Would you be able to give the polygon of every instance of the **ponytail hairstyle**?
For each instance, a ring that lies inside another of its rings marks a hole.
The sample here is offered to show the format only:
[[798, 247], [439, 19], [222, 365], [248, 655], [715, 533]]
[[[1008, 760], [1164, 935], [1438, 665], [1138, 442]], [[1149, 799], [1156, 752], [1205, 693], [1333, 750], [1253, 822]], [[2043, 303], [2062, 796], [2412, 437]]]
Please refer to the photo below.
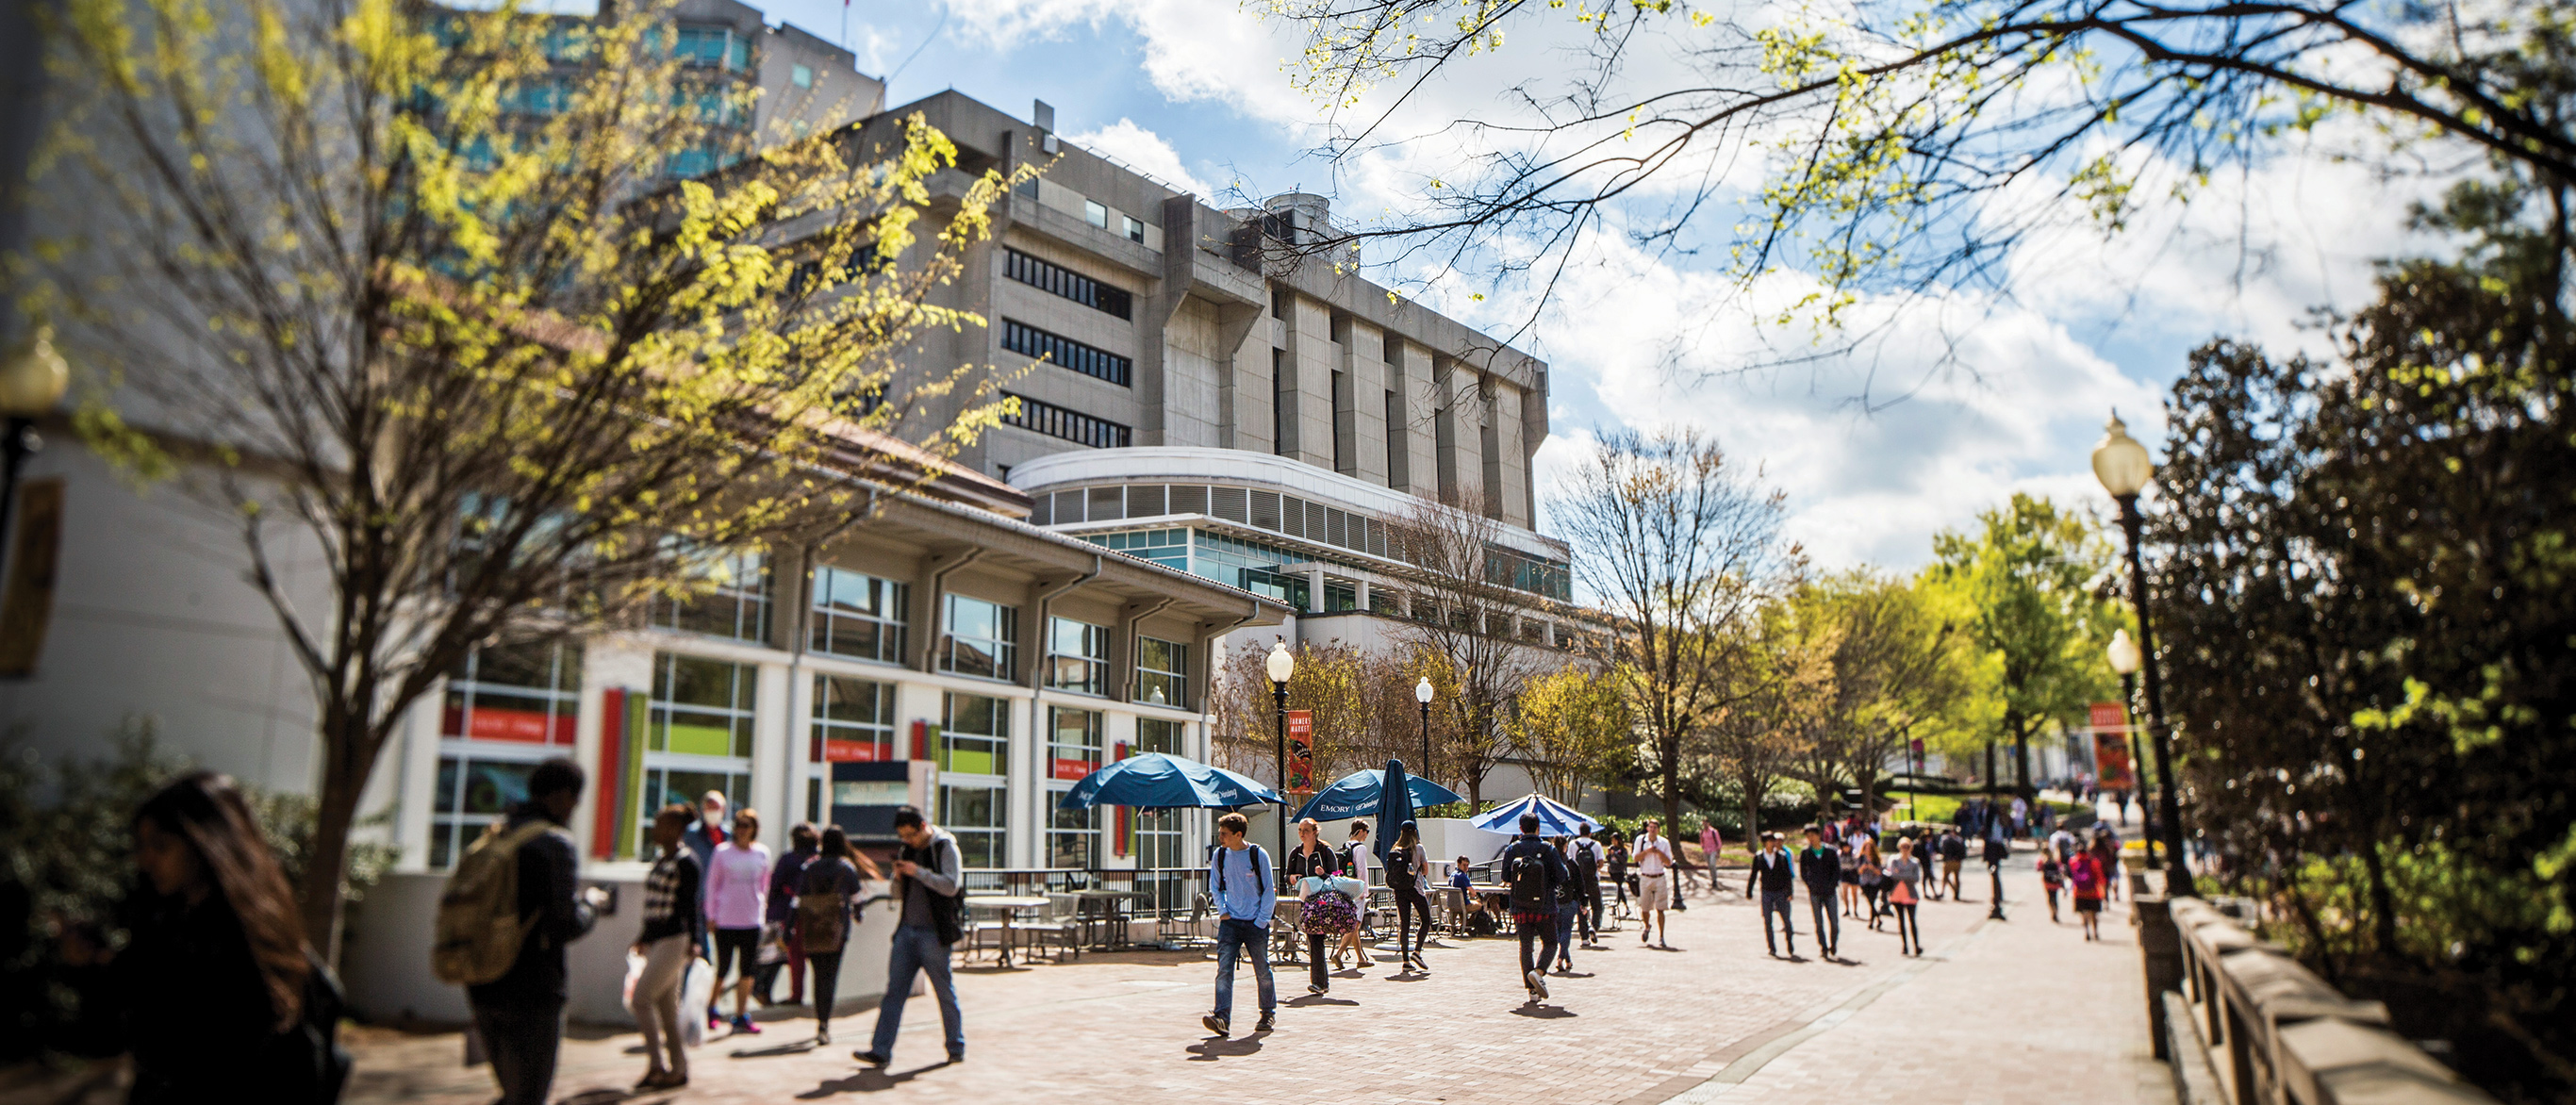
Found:
[[304, 992], [312, 970], [301, 920], [291, 889], [234, 780], [217, 772], [198, 770], [174, 780], [139, 807], [133, 821], [186, 841], [203, 867], [212, 888], [236, 916], [276, 1016], [271, 1028], [282, 1033], [302, 1020]]
[[824, 858], [837, 858], [850, 861], [865, 880], [877, 880], [883, 877], [881, 871], [869, 856], [851, 846], [843, 829], [836, 825], [823, 829], [818, 854]]

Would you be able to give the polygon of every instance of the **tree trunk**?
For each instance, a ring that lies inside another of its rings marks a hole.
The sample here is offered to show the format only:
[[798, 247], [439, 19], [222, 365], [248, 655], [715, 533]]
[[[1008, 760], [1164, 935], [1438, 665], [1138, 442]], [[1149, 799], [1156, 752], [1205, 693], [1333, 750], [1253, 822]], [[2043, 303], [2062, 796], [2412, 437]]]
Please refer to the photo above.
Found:
[[301, 886], [297, 887], [300, 915], [308, 941], [325, 963], [337, 965], [349, 836], [375, 757], [366, 721], [349, 715], [345, 709], [330, 708], [323, 728], [324, 764], [310, 846]]
[[1996, 790], [1997, 770], [1995, 742], [1990, 739], [1985, 742], [1984, 755], [1984, 777], [1985, 789], [1990, 796]]

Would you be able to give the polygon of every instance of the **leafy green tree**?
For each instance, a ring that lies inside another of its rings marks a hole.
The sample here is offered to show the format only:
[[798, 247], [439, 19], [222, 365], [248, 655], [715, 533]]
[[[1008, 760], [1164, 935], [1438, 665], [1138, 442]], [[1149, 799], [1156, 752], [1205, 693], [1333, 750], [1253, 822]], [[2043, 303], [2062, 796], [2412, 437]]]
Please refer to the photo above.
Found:
[[2219, 341], [2197, 350], [2171, 398], [2171, 452], [2158, 476], [2165, 504], [2148, 518], [2154, 604], [2189, 797], [2189, 826], [2217, 852], [2216, 877], [2277, 905], [2275, 934], [2342, 987], [2388, 1000], [2402, 1034], [2453, 1040], [2460, 1070], [2510, 1101], [2563, 1101], [2576, 1092], [2576, 804], [2576, 651], [2576, 513], [2576, 331], [2568, 320], [2567, 193], [2508, 176], [2465, 184], [2415, 221], [2464, 244], [2456, 260], [2413, 259], [2384, 265], [2376, 301], [2339, 324], [2334, 360], [2276, 359], [2247, 344]]
[[1926, 579], [1965, 612], [1959, 629], [1974, 649], [1985, 657], [1981, 694], [1990, 698], [1999, 725], [1994, 734], [2011, 746], [2014, 787], [2023, 794], [2031, 793], [2028, 741], [2053, 721], [2069, 721], [2113, 686], [2101, 652], [2120, 617], [2116, 606], [2104, 599], [2095, 583], [2111, 566], [2111, 551], [2092, 521], [2027, 494], [2015, 493], [2007, 505], [1981, 513], [1974, 532], [1945, 531], [1934, 538], [1935, 561]]
[[1306, 31], [1307, 47], [1289, 75], [1327, 111], [1327, 146], [1343, 164], [1376, 163], [1387, 147], [1427, 140], [1393, 115], [1436, 89], [1450, 69], [1554, 35], [1560, 49], [1511, 90], [1522, 119], [1462, 118], [1431, 137], [1462, 150], [1421, 186], [1423, 208], [1353, 232], [1402, 243], [1391, 259], [1425, 272], [1424, 259], [1549, 275], [1561, 270], [1588, 234], [1616, 233], [1648, 248], [1691, 250], [1729, 241], [1742, 282], [1791, 268], [1817, 282], [1802, 307], [1832, 318], [1863, 294], [2005, 285], [2017, 250], [2053, 230], [2122, 230], [2148, 197], [2191, 196], [2221, 169], [2247, 167], [2317, 139], [2318, 124], [2337, 115], [2358, 116], [2380, 140], [2454, 158], [2488, 156], [2550, 181], [2576, 180], [2576, 114], [2565, 109], [2576, 71], [2576, 8], [2566, 0], [2480, 5], [2360, 5], [2319, 0], [2187, 6], [2060, 0], [1878, 0], [1727, 11], [1673, 0], [1575, 4], [1529, 0], [1268, 0], [1261, 7]]
[[[147, 474], [174, 471], [166, 445], [192, 458], [178, 485], [237, 521], [253, 584], [270, 605], [316, 696], [321, 756], [310, 876], [299, 885], [307, 934], [334, 955], [350, 827], [366, 784], [405, 712], [483, 641], [582, 632], [709, 585], [699, 553], [794, 542], [865, 518], [879, 482], [898, 482], [1000, 417], [986, 368], [911, 369], [919, 334], [984, 321], [931, 303], [1010, 182], [960, 170], [955, 146], [918, 119], [753, 147], [726, 123], [750, 107], [751, 83], [710, 83], [669, 49], [670, 4], [650, 1], [587, 20], [365, 0], [69, 0], [50, 42], [65, 98], [36, 194], [56, 208], [40, 307], [58, 319], [82, 364], [121, 366], [81, 414], [89, 444]], [[735, 163], [705, 178], [672, 183], [667, 171], [699, 158]]]
[[1819, 721], [1800, 758], [1803, 774], [1827, 809], [1843, 784], [1873, 794], [1888, 761], [1905, 751], [1913, 738], [1934, 736], [1957, 721], [1965, 701], [1976, 691], [1976, 671], [1962, 627], [1945, 618], [1939, 605], [1922, 585], [1860, 569], [1828, 577], [1800, 589], [1789, 600], [1805, 620], [1823, 628], [1830, 682], [1818, 705]]
[[1551, 796], [1570, 803], [1578, 799], [1585, 780], [1620, 778], [1636, 767], [1638, 744], [1634, 717], [1626, 702], [1626, 681], [1613, 673], [1597, 673], [1571, 666], [1530, 679], [1520, 691], [1509, 727], [1517, 754], [1523, 756], [1537, 785]]

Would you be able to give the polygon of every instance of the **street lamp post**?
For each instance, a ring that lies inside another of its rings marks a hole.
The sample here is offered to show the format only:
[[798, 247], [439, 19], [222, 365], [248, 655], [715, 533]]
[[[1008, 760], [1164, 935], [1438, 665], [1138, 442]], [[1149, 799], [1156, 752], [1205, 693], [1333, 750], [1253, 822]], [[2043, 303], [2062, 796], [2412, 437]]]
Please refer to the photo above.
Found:
[[1275, 639], [1274, 647], [1266, 659], [1266, 672], [1273, 684], [1275, 721], [1275, 752], [1277, 767], [1278, 788], [1282, 803], [1278, 816], [1277, 836], [1279, 862], [1284, 862], [1288, 854], [1286, 842], [1288, 809], [1285, 802], [1289, 791], [1287, 749], [1285, 734], [1287, 689], [1295, 667], [1295, 660], [1282, 639]]
[[[2146, 805], [2143, 783], [2147, 766], [2143, 743], [2138, 740], [2134, 716], [2134, 703], [2136, 695], [2136, 675], [2143, 663], [2143, 654], [2124, 628], [2116, 631], [2105, 652], [2110, 668], [2121, 677], [2123, 688], [2123, 721], [2129, 726], [2128, 741], [2132, 765], [2133, 790], [2138, 793], [2142, 812]], [[2157, 851], [2154, 833], [2148, 831], [2143, 838], [2148, 866], [2155, 867]], [[2126, 815], [2124, 805], [2122, 816], [2124, 826]]]
[[[7, 538], [19, 480], [26, 458], [41, 449], [41, 440], [34, 429], [34, 419], [52, 411], [68, 387], [68, 366], [53, 346], [51, 326], [38, 322], [25, 342], [10, 351], [6, 363], [0, 365], [0, 415], [5, 415], [5, 427], [0, 427], [0, 540]], [[0, 549], [0, 560], [5, 560], [5, 549]]]
[[1421, 746], [1419, 764], [1421, 774], [1428, 776], [1431, 772], [1428, 727], [1430, 706], [1435, 694], [1434, 689], [1426, 676], [1421, 678], [1414, 690], [1414, 694], [1420, 707], [1420, 735]]
[[2114, 415], [2106, 425], [2106, 435], [2091, 457], [2096, 476], [2119, 505], [2125, 539], [2132, 602], [2138, 624], [2149, 732], [2158, 751], [2159, 814], [2166, 845], [2167, 895], [2180, 897], [2194, 892], [2183, 846], [2173, 768], [2173, 747], [2161, 699], [2159, 667], [2154, 663], [2155, 643], [2145, 593], [2146, 580], [2140, 555], [2142, 520], [2136, 500], [2153, 473], [2153, 464], [2145, 448], [2125, 434], [2125, 424]]

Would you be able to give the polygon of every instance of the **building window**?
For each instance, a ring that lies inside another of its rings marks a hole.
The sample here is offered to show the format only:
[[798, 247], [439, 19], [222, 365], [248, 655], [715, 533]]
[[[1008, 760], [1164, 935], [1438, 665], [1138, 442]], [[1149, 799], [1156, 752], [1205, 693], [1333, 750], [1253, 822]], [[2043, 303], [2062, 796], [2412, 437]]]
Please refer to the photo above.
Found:
[[998, 785], [944, 785], [939, 788], [937, 823], [956, 838], [961, 854], [961, 863], [966, 868], [989, 869], [1003, 867], [1007, 862], [1007, 789]]
[[813, 681], [811, 746], [808, 760], [817, 763], [854, 761], [879, 762], [898, 759], [895, 724], [895, 686], [863, 679], [817, 674]]
[[473, 650], [447, 680], [441, 732], [447, 739], [567, 746], [576, 742], [583, 648], [578, 642], [544, 642], [489, 646]]
[[946, 595], [945, 630], [941, 651], [941, 669], [958, 674], [1005, 680], [1013, 679], [1016, 671], [1016, 608], [957, 594]]
[[491, 824], [502, 819], [513, 807], [527, 799], [527, 780], [539, 761], [535, 758], [516, 760], [451, 754], [440, 758], [429, 843], [428, 866], [434, 870], [447, 870], [470, 844]]
[[648, 751], [690, 755], [750, 758], [755, 724], [757, 666], [670, 653], [656, 653], [648, 732]]
[[751, 41], [728, 26], [683, 26], [678, 29], [675, 55], [686, 65], [720, 67], [730, 71], [743, 71], [750, 68]]
[[1143, 244], [1145, 240], [1144, 224], [1131, 216], [1121, 216], [1122, 232], [1131, 242]]
[[944, 696], [944, 716], [938, 766], [943, 772], [999, 778], [1006, 775], [1011, 705], [1010, 701], [981, 695], [951, 693]]
[[1132, 443], [1132, 428], [1127, 426], [1036, 400], [1006, 392], [1004, 397], [1017, 400], [1020, 410], [1017, 415], [1006, 415], [1000, 420], [1005, 424], [1095, 448], [1124, 448]]
[[1005, 273], [1007, 277], [1122, 319], [1132, 318], [1132, 293], [1016, 250], [1005, 249]]
[[728, 808], [734, 810], [745, 808], [749, 802], [751, 778], [747, 763], [736, 766], [695, 766], [647, 765], [642, 800], [637, 805], [639, 816], [639, 840], [648, 841], [654, 815], [660, 808], [677, 802], [696, 806], [706, 793], [715, 792], [726, 795]]
[[1009, 351], [1042, 358], [1077, 372], [1124, 387], [1130, 385], [1132, 374], [1131, 359], [1005, 318], [1002, 327], [1002, 347]]
[[1195, 530], [1192, 574], [1224, 582], [1288, 604], [1299, 611], [1308, 609], [1309, 582], [1305, 576], [1283, 574], [1275, 570], [1281, 565], [1311, 558], [1275, 547]]
[[813, 615], [810, 648], [821, 654], [899, 664], [905, 651], [909, 585], [833, 567], [819, 567], [813, 572]]
[[791, 81], [796, 87], [810, 89], [814, 82], [814, 71], [812, 67], [802, 64], [792, 65], [791, 74]]
[[1096, 201], [1086, 200], [1084, 206], [1084, 217], [1086, 222], [1095, 227], [1106, 229], [1108, 225], [1108, 209], [1102, 204]]
[[653, 627], [763, 643], [768, 637], [770, 571], [764, 551], [713, 551], [696, 549], [676, 539], [668, 543], [679, 563], [678, 571], [698, 581], [692, 593], [682, 599], [656, 595], [648, 606], [648, 621]]
[[1371, 589], [1369, 606], [1372, 613], [1390, 617], [1404, 617], [1404, 599], [1402, 594], [1381, 587]]
[[1140, 753], [1149, 752], [1171, 755], [1185, 755], [1186, 723], [1154, 718], [1140, 718], [1137, 723], [1137, 742], [1135, 751]]
[[1101, 767], [1103, 747], [1103, 715], [1097, 711], [1053, 706], [1050, 711], [1048, 778], [1062, 782], [1077, 782]]
[[1136, 700], [1150, 704], [1185, 708], [1186, 676], [1187, 646], [1180, 643], [1139, 636], [1136, 640]]
[[1090, 535], [1084, 538], [1089, 543], [1124, 552], [1182, 571], [1189, 571], [1189, 529], [1165, 529]]
[[1050, 868], [1076, 870], [1103, 867], [1100, 807], [1082, 808], [1064, 808], [1059, 803], [1064, 790], [1050, 790], [1048, 804], [1050, 811], [1046, 864]]
[[1351, 611], [1359, 609], [1357, 586], [1350, 581], [1327, 577], [1324, 588], [1324, 611], [1329, 613]]
[[1106, 628], [1065, 618], [1049, 618], [1047, 685], [1052, 688], [1096, 695], [1107, 694], [1106, 678], [1110, 631]]

